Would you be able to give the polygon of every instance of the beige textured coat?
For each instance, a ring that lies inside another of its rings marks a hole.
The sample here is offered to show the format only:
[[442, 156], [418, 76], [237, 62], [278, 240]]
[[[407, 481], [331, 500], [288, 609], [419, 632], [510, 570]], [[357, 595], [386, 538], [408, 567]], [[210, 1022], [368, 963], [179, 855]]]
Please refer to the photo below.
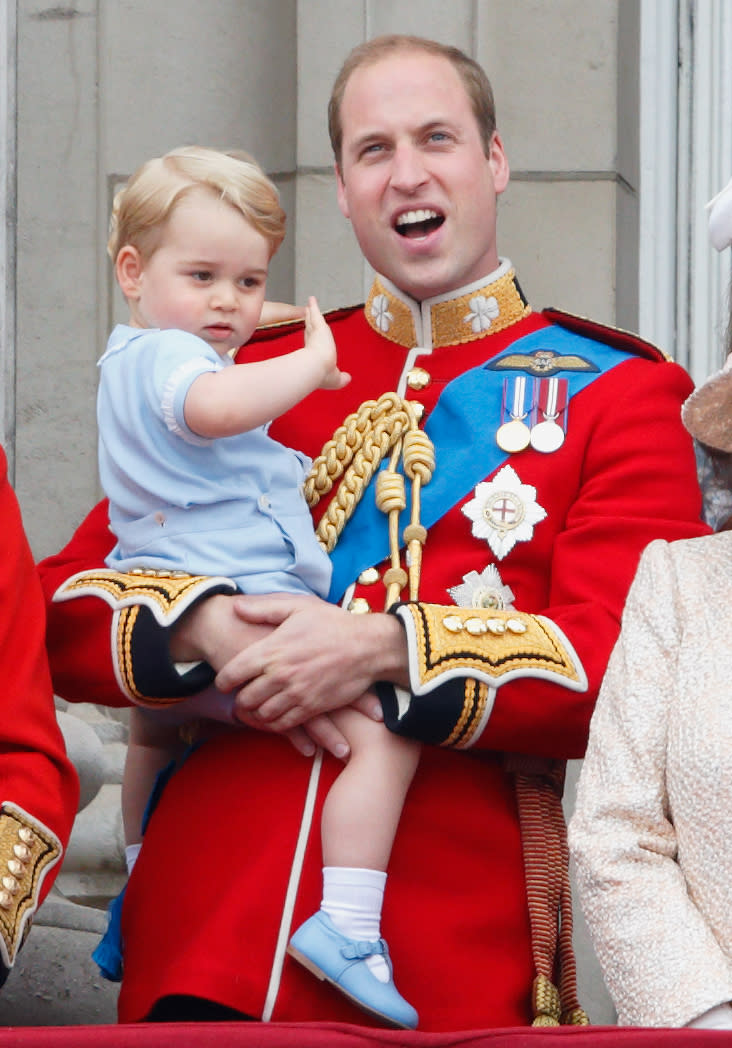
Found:
[[732, 999], [732, 532], [672, 543], [654, 541], [644, 553], [626, 605], [621, 636], [612, 655], [593, 718], [588, 749], [580, 781], [576, 812], [570, 827], [570, 841], [577, 868], [580, 899], [621, 1025], [682, 1026], [712, 1006]]

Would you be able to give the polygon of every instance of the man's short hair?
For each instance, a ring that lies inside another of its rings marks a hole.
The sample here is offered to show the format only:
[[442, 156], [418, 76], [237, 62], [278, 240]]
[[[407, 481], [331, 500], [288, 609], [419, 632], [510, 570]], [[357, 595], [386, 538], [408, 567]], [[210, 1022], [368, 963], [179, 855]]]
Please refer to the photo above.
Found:
[[178, 202], [195, 188], [206, 188], [240, 212], [247, 222], [270, 243], [270, 256], [277, 250], [285, 235], [285, 213], [280, 204], [278, 190], [257, 163], [246, 152], [222, 152], [204, 147], [190, 146], [178, 148], [144, 163], [115, 195], [110, 222], [107, 250], [113, 262], [124, 245], [129, 244], [137, 248], [144, 258], [149, 258], [160, 244], [165, 224]]
[[420, 52], [444, 58], [451, 63], [462, 80], [476, 119], [486, 155], [488, 155], [492, 138], [496, 130], [496, 116], [493, 92], [489, 79], [480, 65], [456, 47], [421, 37], [399, 34], [392, 34], [374, 38], [355, 47], [346, 58], [335, 80], [328, 106], [328, 125], [331, 144], [337, 165], [341, 166], [343, 131], [341, 120], [341, 107], [346, 86], [353, 72], [360, 67], [369, 65], [400, 52]]

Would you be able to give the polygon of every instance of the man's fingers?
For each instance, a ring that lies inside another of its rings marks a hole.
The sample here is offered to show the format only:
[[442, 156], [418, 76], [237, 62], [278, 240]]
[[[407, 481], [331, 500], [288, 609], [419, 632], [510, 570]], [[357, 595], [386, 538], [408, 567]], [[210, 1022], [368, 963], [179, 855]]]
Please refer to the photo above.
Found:
[[238, 617], [247, 622], [266, 624], [278, 626], [291, 614], [305, 603], [310, 601], [317, 602], [316, 598], [294, 596], [287, 594], [273, 594], [271, 595], [242, 595], [232, 598], [233, 606]]

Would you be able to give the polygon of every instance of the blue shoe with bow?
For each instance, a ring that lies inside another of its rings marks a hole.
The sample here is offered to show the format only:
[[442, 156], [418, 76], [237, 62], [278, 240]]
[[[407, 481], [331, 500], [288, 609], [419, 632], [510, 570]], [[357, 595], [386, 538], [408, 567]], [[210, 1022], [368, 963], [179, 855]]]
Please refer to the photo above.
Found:
[[[394, 984], [392, 966], [384, 938], [373, 942], [352, 940], [341, 934], [324, 911], [319, 911], [301, 926], [293, 935], [288, 946], [288, 953], [317, 977], [330, 983], [363, 1010], [387, 1024], [398, 1028], [415, 1029], [418, 1022], [418, 1013], [398, 992]], [[385, 983], [376, 978], [365, 962], [365, 958], [375, 954], [382, 954], [389, 971], [389, 981]]]

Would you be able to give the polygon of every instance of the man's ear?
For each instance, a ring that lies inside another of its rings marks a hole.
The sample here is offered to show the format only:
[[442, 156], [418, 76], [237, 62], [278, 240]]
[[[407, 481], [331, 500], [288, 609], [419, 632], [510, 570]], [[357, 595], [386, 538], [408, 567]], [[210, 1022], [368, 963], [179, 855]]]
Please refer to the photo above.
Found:
[[139, 298], [139, 291], [143, 270], [143, 260], [138, 249], [132, 245], [127, 244], [122, 247], [118, 253], [115, 264], [115, 275], [121, 290], [126, 299], [133, 300]]
[[495, 190], [497, 195], [503, 192], [507, 187], [510, 177], [510, 167], [502, 141], [498, 133], [494, 131], [491, 142], [488, 159], [492, 172]]
[[338, 206], [344, 216], [350, 220], [350, 214], [346, 194], [345, 184], [343, 180], [339, 165], [336, 162], [335, 167]]

